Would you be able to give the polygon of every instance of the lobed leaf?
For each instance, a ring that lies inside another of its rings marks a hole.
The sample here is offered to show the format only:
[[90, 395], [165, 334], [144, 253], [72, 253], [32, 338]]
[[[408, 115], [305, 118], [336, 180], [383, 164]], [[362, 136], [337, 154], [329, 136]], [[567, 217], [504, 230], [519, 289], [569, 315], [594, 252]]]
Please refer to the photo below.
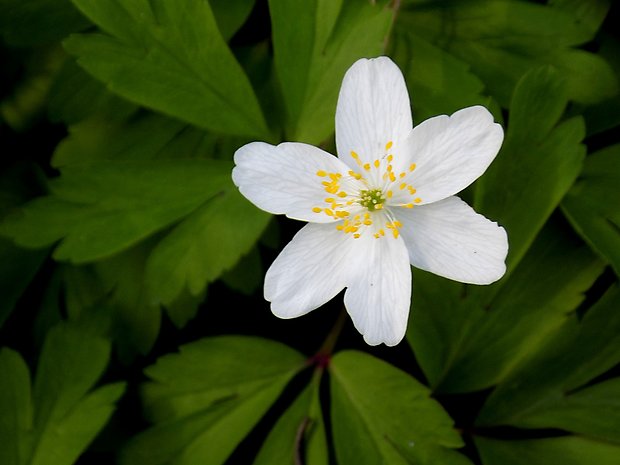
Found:
[[430, 464], [461, 465], [470, 464], [469, 460], [451, 449], [462, 447], [462, 441], [452, 426], [451, 419], [438, 403], [430, 398], [430, 391], [411, 377], [385, 362], [360, 352], [346, 351], [335, 355], [330, 363], [331, 413], [336, 456], [339, 463], [364, 465], [381, 463], [400, 464]]
[[77, 57], [78, 63], [92, 75], [106, 84], [110, 90], [131, 101], [162, 112], [197, 126], [218, 132], [268, 138], [269, 134], [258, 102], [248, 79], [222, 37], [209, 3], [202, 0], [182, 0], [175, 3], [125, 0], [109, 2], [92, 2], [84, 0], [72, 0], [79, 9], [105, 32], [73, 36], [64, 42], [65, 48]]
[[370, 57], [380, 55], [389, 31], [392, 13], [386, 1], [370, 2], [363, 0], [344, 1], [324, 0], [269, 0], [271, 16], [275, 67], [284, 99], [286, 110], [286, 139], [317, 144], [321, 142], [333, 132], [335, 111], [340, 82], [346, 70], [360, 57]]
[[304, 367], [304, 358], [298, 353], [279, 343], [252, 337], [223, 336], [204, 339], [181, 347], [179, 353], [165, 356], [159, 359], [156, 364], [146, 369], [146, 374], [153, 380], [144, 385], [143, 395], [147, 414], [155, 424], [152, 428], [133, 438], [121, 454], [121, 464], [146, 463], [156, 465], [182, 462], [186, 464], [214, 465], [223, 463], [234, 449], [271, 405], [294, 374]]
[[579, 179], [564, 199], [562, 206], [563, 211], [575, 229], [592, 248], [611, 264], [617, 274], [620, 275], [620, 206], [617, 201], [620, 196], [620, 145], [613, 145], [588, 156]]
[[61, 325], [50, 330], [43, 346], [33, 387], [31, 392], [28, 369], [18, 353], [4, 348], [0, 353], [0, 411], [0, 439], [5, 446], [0, 453], [4, 465], [72, 465], [105, 424], [114, 410], [114, 404], [124, 392], [124, 383], [109, 384], [92, 391], [93, 387], [107, 366], [110, 352], [109, 340], [83, 332], [69, 325]]

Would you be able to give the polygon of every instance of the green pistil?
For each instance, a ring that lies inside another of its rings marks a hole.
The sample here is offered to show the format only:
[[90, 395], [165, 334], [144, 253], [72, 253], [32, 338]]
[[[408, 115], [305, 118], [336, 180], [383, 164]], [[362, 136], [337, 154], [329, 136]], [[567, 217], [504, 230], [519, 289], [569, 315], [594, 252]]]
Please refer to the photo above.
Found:
[[382, 208], [382, 206], [385, 201], [385, 196], [384, 198], [381, 189], [373, 189], [371, 190], [362, 190], [360, 194], [360, 204], [365, 207], [370, 211], [374, 211]]

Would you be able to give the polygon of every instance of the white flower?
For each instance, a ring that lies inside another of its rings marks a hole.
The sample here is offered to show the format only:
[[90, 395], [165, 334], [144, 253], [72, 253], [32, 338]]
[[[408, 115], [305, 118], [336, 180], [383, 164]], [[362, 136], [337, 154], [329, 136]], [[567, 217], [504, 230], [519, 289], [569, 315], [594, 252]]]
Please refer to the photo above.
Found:
[[338, 158], [316, 147], [301, 143], [285, 143], [275, 146], [261, 142], [249, 143], [236, 151], [233, 180], [245, 197], [265, 211], [308, 222], [278, 256], [266, 274], [264, 292], [274, 314], [281, 318], [293, 318], [305, 314], [327, 302], [345, 288], [344, 304], [356, 327], [369, 345], [397, 345], [405, 335], [411, 300], [411, 265], [460, 282], [489, 285], [503, 276], [508, 247], [506, 230], [477, 213], [455, 195], [482, 175], [497, 154], [503, 139], [503, 130], [483, 106], [464, 108], [450, 116], [442, 115], [427, 120], [413, 128], [408, 94], [402, 73], [388, 57], [373, 59], [360, 59], [347, 71], [340, 91], [336, 114], [336, 141]]

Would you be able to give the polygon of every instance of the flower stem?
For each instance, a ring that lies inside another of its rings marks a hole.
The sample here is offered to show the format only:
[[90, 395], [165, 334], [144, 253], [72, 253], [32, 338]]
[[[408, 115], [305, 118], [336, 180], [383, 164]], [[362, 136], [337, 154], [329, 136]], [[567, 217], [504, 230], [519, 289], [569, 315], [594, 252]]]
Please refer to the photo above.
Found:
[[315, 354], [309, 361], [310, 364], [315, 364], [321, 369], [328, 365], [334, 348], [346, 320], [347, 314], [346, 309], [343, 307], [332, 328], [321, 346]]

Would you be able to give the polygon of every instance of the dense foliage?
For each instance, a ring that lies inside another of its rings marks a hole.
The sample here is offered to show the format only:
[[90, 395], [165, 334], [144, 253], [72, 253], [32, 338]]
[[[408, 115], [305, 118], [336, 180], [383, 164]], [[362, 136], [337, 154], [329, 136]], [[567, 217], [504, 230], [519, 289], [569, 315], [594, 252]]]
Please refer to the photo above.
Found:
[[[608, 0], [393, 0], [0, 0], [0, 141], [3, 156], [0, 189], [0, 465], [147, 464], [532, 465], [617, 465], [620, 461], [620, 173], [620, 140], [614, 131], [620, 124], [620, 41], [614, 33], [619, 9]], [[412, 306], [406, 341], [394, 348], [369, 348], [341, 313], [341, 298], [298, 320], [276, 320], [262, 296], [262, 278], [271, 261], [301, 225], [260, 211], [241, 196], [230, 179], [233, 152], [251, 140], [308, 142], [334, 153], [334, 114], [341, 78], [355, 59], [389, 55], [405, 73], [415, 122], [479, 103], [489, 108], [505, 128], [505, 143], [491, 168], [463, 195], [477, 211], [506, 227], [510, 244], [507, 276], [491, 286], [469, 286], [414, 269]]]

